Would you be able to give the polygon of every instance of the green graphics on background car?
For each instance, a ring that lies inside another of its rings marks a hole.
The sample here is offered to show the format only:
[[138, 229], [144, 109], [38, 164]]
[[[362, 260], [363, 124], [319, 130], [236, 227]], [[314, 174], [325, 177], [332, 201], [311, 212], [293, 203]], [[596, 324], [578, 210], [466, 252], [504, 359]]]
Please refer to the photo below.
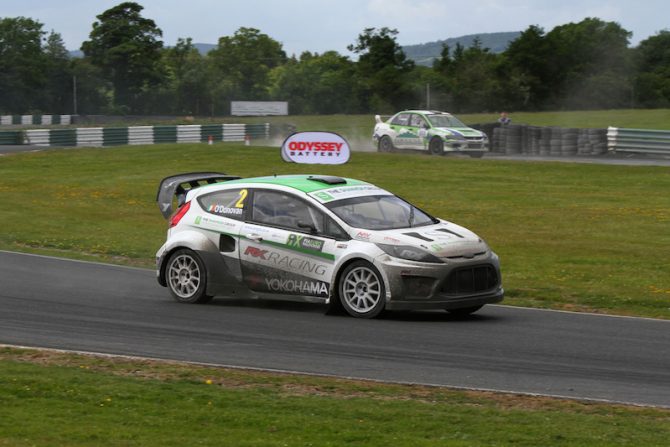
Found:
[[[161, 181], [157, 198], [161, 212], [169, 221], [167, 240], [156, 255], [158, 280], [180, 302], [205, 303], [215, 296], [310, 301], [340, 307], [354, 317], [373, 318], [385, 309], [443, 309], [453, 313], [470, 314], [486, 304], [501, 301], [504, 295], [498, 257], [481, 238], [465, 228], [430, 215], [386, 190], [359, 180], [323, 175], [294, 175], [261, 177], [244, 179], [216, 172], [202, 172], [173, 175]], [[178, 209], [171, 212], [175, 196]]]
[[489, 140], [485, 133], [467, 126], [451, 114], [445, 112], [421, 110], [408, 110], [397, 113], [385, 122], [377, 114], [373, 137], [374, 141], [380, 152], [387, 152], [397, 149], [403, 149], [427, 151], [432, 154], [440, 155], [446, 152], [464, 153], [474, 157], [480, 157], [489, 150]]

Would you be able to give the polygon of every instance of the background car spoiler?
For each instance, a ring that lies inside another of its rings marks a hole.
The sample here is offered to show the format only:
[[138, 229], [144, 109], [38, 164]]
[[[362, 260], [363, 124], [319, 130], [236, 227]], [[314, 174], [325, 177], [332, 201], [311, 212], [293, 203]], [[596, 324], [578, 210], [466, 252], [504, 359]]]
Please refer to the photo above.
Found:
[[242, 178], [238, 176], [227, 175], [223, 173], [209, 172], [195, 172], [191, 173], [184, 173], [164, 178], [160, 183], [158, 190], [156, 199], [160, 210], [166, 220], [171, 216], [173, 211], [172, 206], [173, 197], [177, 196], [177, 207], [181, 206], [184, 202], [188, 191], [203, 185], [232, 180]]

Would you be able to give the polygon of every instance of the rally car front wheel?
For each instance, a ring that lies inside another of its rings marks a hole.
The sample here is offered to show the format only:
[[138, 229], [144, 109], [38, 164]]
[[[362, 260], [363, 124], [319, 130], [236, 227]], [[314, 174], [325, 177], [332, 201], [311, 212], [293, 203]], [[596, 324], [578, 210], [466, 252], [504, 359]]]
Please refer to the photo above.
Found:
[[373, 265], [366, 261], [360, 260], [352, 263], [346, 267], [341, 276], [338, 286], [338, 292], [342, 306], [349, 315], [359, 318], [373, 318], [379, 315], [383, 310], [385, 306], [385, 287], [380, 273]]
[[430, 154], [435, 155], [443, 155], [444, 151], [444, 141], [440, 138], [436, 136], [432, 138], [429, 142], [429, 150]]
[[203, 262], [199, 256], [194, 251], [187, 249], [179, 249], [172, 254], [169, 259], [167, 264], [166, 271], [167, 285], [172, 295], [177, 301], [185, 303], [206, 303], [213, 298], [206, 294], [207, 278], [206, 270]]

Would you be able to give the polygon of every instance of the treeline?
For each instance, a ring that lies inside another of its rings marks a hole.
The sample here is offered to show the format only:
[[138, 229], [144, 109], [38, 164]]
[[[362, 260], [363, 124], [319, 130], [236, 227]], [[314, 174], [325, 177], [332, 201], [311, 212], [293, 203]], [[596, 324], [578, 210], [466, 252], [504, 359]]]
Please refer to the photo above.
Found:
[[548, 32], [531, 25], [502, 53], [494, 54], [477, 42], [471, 47], [445, 47], [432, 68], [417, 66], [406, 57], [397, 41], [397, 30], [366, 28], [347, 49], [356, 55], [355, 60], [334, 51], [287, 56], [280, 42], [254, 28], [240, 28], [231, 36], [220, 37], [217, 48], [202, 56], [189, 38], [179, 39], [175, 47], [164, 47], [162, 33], [153, 20], [141, 16], [142, 5], [126, 1], [98, 15], [87, 40], [81, 47], [85, 57], [71, 59], [58, 32], [45, 32], [41, 23], [26, 17], [0, 19], [0, 114], [143, 114], [215, 116], [229, 114], [230, 100], [289, 100], [291, 114], [376, 113], [388, 114], [403, 108], [433, 108], [458, 112], [491, 112], [505, 110], [538, 110], [670, 107], [670, 31], [661, 31], [632, 48], [628, 45], [631, 33], [616, 23], [593, 18], [556, 27]]

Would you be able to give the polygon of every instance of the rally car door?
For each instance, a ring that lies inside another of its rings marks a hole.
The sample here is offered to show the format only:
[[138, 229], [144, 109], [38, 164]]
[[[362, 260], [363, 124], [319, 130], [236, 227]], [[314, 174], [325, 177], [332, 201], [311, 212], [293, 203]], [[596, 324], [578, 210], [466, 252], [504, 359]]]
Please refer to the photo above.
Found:
[[241, 228], [239, 256], [243, 279], [248, 288], [262, 297], [278, 296], [282, 298], [299, 297], [310, 298], [316, 301], [324, 300], [329, 296], [334, 262], [335, 239], [324, 236], [325, 216], [312, 205], [290, 193], [275, 190], [255, 189], [252, 194], [251, 216]]
[[411, 114], [407, 113], [401, 113], [396, 115], [391, 122], [390, 126], [393, 131], [394, 136], [393, 141], [394, 146], [402, 149], [411, 148], [412, 144], [412, 140], [417, 138], [417, 135], [411, 132], [409, 125]]

